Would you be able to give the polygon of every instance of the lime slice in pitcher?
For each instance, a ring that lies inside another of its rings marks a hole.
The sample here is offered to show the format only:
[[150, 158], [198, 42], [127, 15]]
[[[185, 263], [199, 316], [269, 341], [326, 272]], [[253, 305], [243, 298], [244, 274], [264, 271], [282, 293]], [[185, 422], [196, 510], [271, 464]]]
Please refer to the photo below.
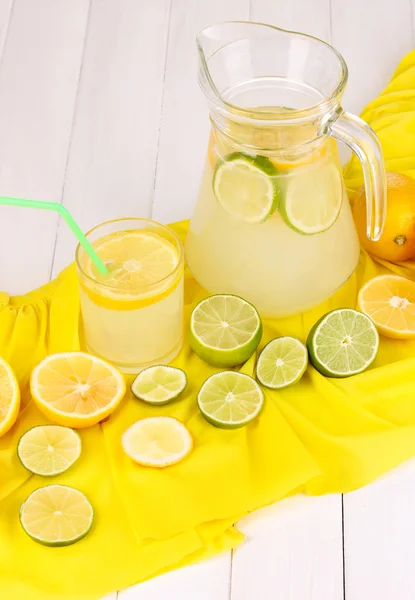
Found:
[[213, 190], [218, 201], [229, 214], [238, 219], [251, 223], [259, 223], [264, 221], [276, 210], [279, 191], [273, 179], [278, 173], [277, 169], [267, 157], [259, 156], [251, 156], [241, 153], [233, 153], [224, 160], [218, 163], [213, 178]]
[[301, 341], [292, 337], [285, 336], [273, 340], [266, 345], [259, 356], [256, 369], [257, 378], [260, 384], [271, 389], [282, 389], [299, 381], [307, 368], [308, 360], [308, 356], [307, 349]]
[[284, 196], [281, 200], [279, 208], [282, 217], [288, 226], [300, 233], [307, 235], [311, 235], [322, 232], [330, 228], [338, 218], [342, 204], [343, 188], [340, 170], [334, 163], [299, 170], [287, 179]]

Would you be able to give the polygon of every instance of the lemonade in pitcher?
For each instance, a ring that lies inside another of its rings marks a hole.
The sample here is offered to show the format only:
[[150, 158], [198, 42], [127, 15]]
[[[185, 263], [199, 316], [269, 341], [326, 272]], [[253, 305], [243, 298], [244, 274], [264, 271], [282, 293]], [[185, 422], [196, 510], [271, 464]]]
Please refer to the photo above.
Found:
[[368, 237], [375, 240], [381, 235], [385, 214], [386, 190], [383, 160], [379, 142], [374, 133], [362, 120], [343, 111], [340, 102], [347, 80], [347, 68], [341, 55], [326, 43], [307, 35], [290, 32], [259, 23], [229, 22], [208, 27], [198, 35], [199, 65], [199, 82], [208, 102], [212, 126], [206, 162], [196, 204], [185, 245], [186, 260], [194, 278], [211, 293], [234, 293], [252, 302], [263, 316], [278, 317], [303, 312], [328, 299], [352, 274], [359, 260], [359, 242], [343, 180], [335, 137], [347, 143], [361, 158], [366, 184]]
[[88, 351], [115, 364], [124, 372], [137, 373], [149, 365], [170, 362], [181, 350], [183, 330], [183, 253], [180, 241], [171, 229], [155, 222], [142, 219], [125, 219], [105, 223], [90, 231], [87, 235], [95, 250], [108, 269], [109, 274], [100, 274], [82, 247], [78, 246], [76, 256], [80, 285], [81, 307], [85, 344]]

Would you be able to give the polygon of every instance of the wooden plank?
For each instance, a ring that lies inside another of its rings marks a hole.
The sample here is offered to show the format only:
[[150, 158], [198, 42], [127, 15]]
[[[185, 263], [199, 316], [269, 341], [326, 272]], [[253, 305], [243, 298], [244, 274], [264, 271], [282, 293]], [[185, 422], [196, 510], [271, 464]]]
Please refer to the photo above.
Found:
[[[138, 216], [150, 216], [154, 181], [169, 14], [171, 0], [159, 0], [155, 2], [132, 2], [128, 0], [92, 0], [88, 37], [82, 69], [64, 191], [63, 202], [85, 230], [103, 221], [119, 217]], [[54, 266], [54, 274], [74, 257], [75, 241], [65, 225], [60, 223]]]
[[10, 21], [13, 4], [13, 0], [3, 0], [0, 4], [0, 62], [2, 56], [7, 35]]
[[256, 512], [239, 522], [238, 526], [247, 536], [247, 541], [234, 551], [232, 571], [232, 591], [231, 600], [250, 600], [257, 598], [264, 600], [343, 600], [342, 514], [341, 496], [309, 497], [298, 495]]
[[415, 581], [413, 563], [413, 541], [415, 537], [415, 519], [414, 515], [415, 497], [415, 461], [410, 461], [398, 469], [383, 477], [376, 482], [358, 491], [345, 495], [344, 499], [345, 539], [345, 587], [347, 600], [410, 600], [415, 597]]
[[197, 63], [196, 36], [199, 31], [208, 25], [227, 20], [249, 19], [249, 0], [182, 0], [173, 2], [166, 70], [156, 182], [153, 211], [153, 218], [163, 222], [168, 222], [190, 217], [193, 209], [199, 185], [202, 168], [206, 153], [209, 126], [208, 111], [203, 95], [198, 86], [197, 79]]
[[229, 600], [230, 572], [230, 553], [226, 553], [181, 569], [175, 570], [127, 589], [118, 593], [118, 600], [164, 600], [168, 599], [175, 600]]
[[[89, 0], [73, 0], [69, 3], [64, 0], [15, 0], [0, 68], [0, 188], [1, 194], [60, 201], [64, 174], [89, 6]], [[0, 288], [13, 293], [22, 293], [45, 282], [49, 279], [57, 219], [53, 213], [1, 207], [0, 256], [7, 256], [7, 261], [0, 262]]]

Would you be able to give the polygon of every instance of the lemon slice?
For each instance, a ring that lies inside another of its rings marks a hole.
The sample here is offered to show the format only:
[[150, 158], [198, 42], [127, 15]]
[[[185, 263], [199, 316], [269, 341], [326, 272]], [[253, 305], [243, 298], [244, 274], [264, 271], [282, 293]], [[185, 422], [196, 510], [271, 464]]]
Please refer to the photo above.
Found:
[[77, 428], [82, 428], [94, 425], [110, 415], [118, 406], [125, 394], [126, 386], [124, 378], [120, 371], [110, 364], [100, 358], [81, 352], [71, 352], [51, 355], [44, 359], [32, 372], [30, 384], [32, 397], [40, 410], [53, 422], [60, 425]]
[[20, 438], [17, 449], [18, 456], [24, 467], [33, 473], [42, 476], [53, 476], [62, 473], [71, 467], [79, 457], [81, 453], [81, 441], [80, 437], [76, 432], [69, 428], [56, 425], [35, 426], [29, 430]]
[[257, 156], [255, 157], [240, 153], [235, 153], [228, 156], [225, 160], [218, 163], [213, 178], [213, 190], [218, 201], [229, 214], [238, 219], [251, 223], [260, 223], [266, 220], [276, 210], [279, 193], [279, 188], [275, 185], [273, 177], [279, 173], [268, 157]]
[[20, 403], [20, 390], [18, 382], [10, 365], [0, 357], [0, 438], [9, 431], [16, 421], [19, 413]]
[[191, 452], [193, 445], [193, 441], [189, 432], [184, 425], [174, 418], [160, 416], [156, 417], [146, 418], [138, 421], [125, 431], [122, 437], [122, 445], [125, 452], [132, 460], [143, 466], [156, 467], [166, 467], [174, 464], [182, 460]]
[[235, 295], [223, 294], [211, 296], [200, 302], [192, 312], [190, 323], [189, 342], [192, 349], [201, 359], [215, 366], [222, 367], [230, 367], [238, 365], [249, 359], [255, 351], [261, 339], [262, 333], [262, 325], [260, 317], [255, 307], [245, 300]]
[[113, 286], [116, 290], [135, 291], [159, 282], [173, 272], [179, 263], [179, 253], [172, 243], [158, 234], [143, 230], [117, 232], [102, 237], [93, 244], [94, 248], [108, 269], [111, 274], [105, 275], [99, 274], [95, 266], [89, 258], [87, 259], [85, 269], [88, 274], [98, 281], [104, 281], [107, 286]]
[[145, 369], [138, 374], [131, 387], [133, 395], [144, 402], [155, 405], [164, 405], [176, 399], [185, 390], [187, 383], [187, 377], [184, 371], [178, 368], [165, 365], [157, 365]]
[[258, 359], [256, 370], [257, 378], [260, 384], [271, 389], [279, 389], [287, 387], [299, 381], [307, 368], [308, 360], [308, 356], [307, 349], [301, 341], [295, 338], [286, 336], [275, 339], [268, 343], [262, 351]]
[[35, 541], [48, 546], [67, 546], [80, 540], [88, 534], [92, 526], [94, 514], [91, 504], [83, 493], [73, 488], [63, 485], [50, 485], [34, 490], [22, 505], [20, 511], [20, 521], [25, 532]]
[[338, 167], [333, 162], [325, 165], [296, 172], [293, 176], [287, 179], [284, 195], [279, 206], [280, 213], [285, 222], [293, 229], [302, 234], [311, 235], [322, 232], [330, 228], [338, 218], [341, 209], [343, 194], [343, 187], [341, 173]]
[[245, 426], [254, 420], [261, 411], [264, 401], [264, 395], [256, 381], [247, 375], [232, 371], [225, 371], [213, 375], [206, 380], [199, 391], [197, 400], [200, 411], [206, 420], [213, 425], [220, 428], [233, 429]]

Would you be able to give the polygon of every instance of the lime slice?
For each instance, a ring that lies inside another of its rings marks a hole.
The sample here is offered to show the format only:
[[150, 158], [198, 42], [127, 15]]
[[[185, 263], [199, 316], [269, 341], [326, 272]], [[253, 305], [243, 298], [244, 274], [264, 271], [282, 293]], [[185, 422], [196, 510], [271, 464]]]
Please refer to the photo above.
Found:
[[44, 545], [51, 546], [67, 546], [80, 540], [88, 534], [92, 526], [94, 513], [91, 504], [83, 493], [73, 488], [62, 485], [50, 485], [34, 490], [22, 505], [20, 511], [20, 521], [25, 532], [34, 540]]
[[300, 233], [310, 235], [322, 232], [330, 228], [338, 218], [342, 206], [343, 190], [341, 172], [335, 164], [331, 163], [315, 168], [305, 169], [297, 172], [291, 177], [287, 178], [284, 196], [281, 200], [279, 208], [281, 216], [290, 227]]
[[17, 448], [17, 454], [24, 467], [35, 474], [45, 476], [53, 476], [62, 473], [72, 466], [79, 457], [81, 453], [81, 441], [80, 437], [76, 432], [69, 428], [57, 425], [46, 425], [34, 427], [26, 432], [19, 440]]
[[256, 369], [257, 378], [260, 384], [268, 388], [275, 389], [280, 389], [291, 385], [299, 381], [307, 368], [308, 360], [308, 355], [307, 350], [303, 343], [297, 339], [292, 337], [281, 337], [273, 340], [266, 345], [259, 356]]
[[230, 367], [238, 365], [249, 359], [255, 351], [261, 339], [262, 333], [262, 325], [260, 317], [254, 306], [238, 296], [224, 294], [211, 296], [200, 302], [192, 312], [190, 323], [189, 343], [194, 352], [203, 360], [210, 364], [220, 367]]
[[184, 390], [187, 384], [187, 378], [185, 372], [181, 369], [174, 367], [163, 365], [157, 365], [145, 369], [138, 374], [131, 387], [131, 391], [136, 398], [153, 405], [163, 405], [168, 403], [177, 398]]
[[213, 176], [213, 190], [218, 201], [226, 211], [234, 217], [250, 223], [259, 223], [264, 221], [276, 210], [279, 191], [273, 179], [279, 172], [267, 157], [259, 156], [251, 156], [240, 153], [233, 153], [218, 163]]
[[378, 350], [379, 342], [379, 335], [371, 319], [364, 314], [354, 309], [338, 309], [328, 313], [319, 320], [310, 331], [307, 342], [311, 364], [322, 374], [331, 377], [347, 377], [361, 372], [368, 368], [375, 358]]
[[206, 380], [200, 389], [197, 400], [200, 411], [206, 420], [213, 425], [220, 428], [233, 429], [244, 426], [254, 420], [261, 411], [264, 401], [264, 395], [256, 381], [247, 375], [232, 371], [225, 371], [213, 375]]

